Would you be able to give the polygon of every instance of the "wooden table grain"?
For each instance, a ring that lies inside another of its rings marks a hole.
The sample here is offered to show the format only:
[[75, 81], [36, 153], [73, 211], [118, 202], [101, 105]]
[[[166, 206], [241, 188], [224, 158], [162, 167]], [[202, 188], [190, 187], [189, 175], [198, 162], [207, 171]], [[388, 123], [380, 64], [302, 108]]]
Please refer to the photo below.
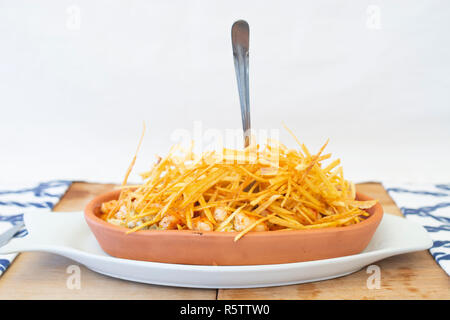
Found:
[[[347, 276], [335, 279], [305, 284], [253, 289], [195, 289], [171, 287], [143, 284], [108, 277], [94, 272], [67, 258], [47, 253], [29, 252], [20, 254], [0, 279], [0, 299], [171, 299], [201, 299], [205, 300], [224, 299], [399, 299], [450, 299], [450, 279], [438, 265], [427, 250], [388, 258], [376, 263], [381, 273], [380, 289], [368, 289], [367, 282], [371, 275], [366, 268]], [[54, 207], [54, 211], [73, 211], [82, 210], [88, 201], [99, 194], [113, 189], [115, 185], [84, 183], [74, 183], [58, 204]], [[386, 213], [397, 215], [402, 214], [380, 183], [367, 183], [358, 185], [358, 190], [380, 200]], [[79, 289], [67, 284], [71, 275], [69, 266], [76, 265], [80, 267], [81, 285]]]

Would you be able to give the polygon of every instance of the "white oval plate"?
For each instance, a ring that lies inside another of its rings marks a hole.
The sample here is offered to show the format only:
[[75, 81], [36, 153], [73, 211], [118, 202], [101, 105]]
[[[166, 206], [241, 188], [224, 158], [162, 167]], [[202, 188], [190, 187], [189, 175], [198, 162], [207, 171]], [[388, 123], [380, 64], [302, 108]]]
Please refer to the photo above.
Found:
[[44, 251], [64, 256], [80, 263], [92, 270], [109, 276], [132, 281], [161, 285], [200, 288], [249, 288], [288, 285], [329, 279], [351, 274], [376, 261], [395, 255], [428, 249], [432, 246], [432, 241], [425, 230], [420, 226], [401, 217], [385, 214], [377, 230], [367, 248], [360, 254], [330, 259], [295, 263], [270, 265], [234, 266], [204, 266], [173, 264], [139, 261], [116, 258], [108, 255], [102, 250], [85, 222], [83, 212], [51, 212], [49, 213], [25, 214], [24, 218], [29, 234], [23, 238], [14, 238], [10, 242], [0, 249], [0, 253], [9, 253], [29, 251]]

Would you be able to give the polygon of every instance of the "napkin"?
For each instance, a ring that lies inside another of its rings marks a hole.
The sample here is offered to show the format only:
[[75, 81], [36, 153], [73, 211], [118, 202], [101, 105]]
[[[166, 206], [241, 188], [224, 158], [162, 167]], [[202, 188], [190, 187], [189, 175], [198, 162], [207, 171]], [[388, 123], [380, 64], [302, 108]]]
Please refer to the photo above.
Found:
[[[65, 193], [70, 185], [72, 181], [60, 180], [54, 180], [52, 181], [14, 185], [10, 184], [6, 185], [0, 185], [0, 234], [5, 232], [13, 226], [23, 222], [23, 214], [30, 212], [36, 213], [50, 211], [53, 207]], [[0, 255], [0, 276], [2, 275], [17, 255], [18, 254], [10, 254], [6, 255]], [[23, 228], [16, 233], [14, 237], [24, 237], [27, 233], [26, 229]]]
[[436, 261], [444, 270], [450, 276], [450, 184], [393, 184], [383, 183], [390, 196], [401, 210], [404, 216], [422, 225], [428, 232], [433, 241], [433, 245], [430, 252]]

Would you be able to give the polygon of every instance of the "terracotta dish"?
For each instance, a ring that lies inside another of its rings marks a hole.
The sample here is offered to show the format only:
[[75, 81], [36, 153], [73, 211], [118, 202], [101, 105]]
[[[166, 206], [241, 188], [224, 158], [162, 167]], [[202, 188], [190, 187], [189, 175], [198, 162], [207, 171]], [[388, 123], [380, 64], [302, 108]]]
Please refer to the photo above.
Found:
[[[259, 265], [289, 263], [332, 258], [360, 253], [369, 243], [383, 216], [382, 206], [378, 203], [371, 208], [366, 210], [370, 215], [367, 219], [357, 224], [343, 227], [301, 230], [251, 232], [235, 242], [236, 232], [203, 232], [187, 230], [144, 230], [126, 234], [129, 229], [111, 224], [99, 218], [101, 203], [118, 198], [120, 190], [103, 194], [93, 199], [85, 208], [85, 219], [103, 250], [112, 256], [127, 259], [157, 262], [196, 265]], [[372, 200], [372, 198], [360, 193], [356, 193], [356, 200]]]

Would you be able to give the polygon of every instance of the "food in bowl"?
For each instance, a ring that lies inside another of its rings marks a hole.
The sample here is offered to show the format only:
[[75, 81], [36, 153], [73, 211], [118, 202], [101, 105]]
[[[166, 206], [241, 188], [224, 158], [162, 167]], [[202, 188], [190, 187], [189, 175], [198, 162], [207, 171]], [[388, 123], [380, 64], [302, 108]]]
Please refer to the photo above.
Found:
[[345, 227], [361, 223], [369, 216], [367, 210], [377, 204], [377, 200], [357, 199], [354, 184], [344, 179], [343, 169], [339, 159], [324, 163], [331, 158], [331, 154], [323, 154], [328, 141], [314, 154], [302, 143], [299, 149], [290, 149], [277, 141], [269, 140], [264, 146], [252, 145], [244, 150], [225, 149], [205, 152], [199, 155], [193, 153], [192, 148], [184, 149], [178, 145], [174, 146], [165, 158], [159, 158], [150, 171], [140, 174], [145, 181], [139, 185], [129, 186], [123, 185], [117, 199], [106, 201], [101, 204], [101, 219], [111, 224], [127, 228], [127, 234], [143, 230], [191, 230], [203, 232], [235, 232], [234, 241], [238, 240], [248, 233], [272, 231], [306, 230]]

